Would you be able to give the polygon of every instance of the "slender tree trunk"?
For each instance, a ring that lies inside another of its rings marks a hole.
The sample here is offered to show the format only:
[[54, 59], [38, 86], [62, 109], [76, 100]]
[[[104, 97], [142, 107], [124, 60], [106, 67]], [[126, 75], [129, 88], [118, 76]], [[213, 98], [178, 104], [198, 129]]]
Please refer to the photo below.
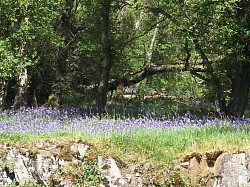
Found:
[[111, 45], [109, 35], [110, 14], [111, 4], [112, 0], [103, 0], [102, 20], [102, 24], [101, 41], [103, 49], [103, 56], [104, 54], [102, 65], [102, 71], [101, 75], [98, 89], [96, 102], [98, 110], [98, 112], [100, 116], [103, 114], [105, 107], [107, 101], [108, 83], [110, 77], [111, 61]]
[[22, 67], [21, 69], [20, 67], [20, 73], [18, 77], [18, 86], [14, 101], [13, 108], [16, 109], [20, 108], [22, 106], [27, 106], [27, 96], [28, 80], [28, 74], [27, 69], [26, 67]]
[[143, 10], [140, 12], [139, 18], [136, 20], [135, 27], [135, 29], [138, 30], [140, 29], [141, 21], [143, 18], [145, 14]]
[[3, 109], [5, 106], [6, 101], [7, 89], [6, 90], [7, 86], [7, 82], [5, 78], [0, 78], [0, 109]]
[[39, 86], [39, 82], [37, 80], [36, 81], [37, 77], [33, 77], [35, 76], [31, 74], [31, 78], [28, 80], [30, 81], [28, 91], [28, 96], [27, 100], [28, 106], [30, 106], [36, 108], [38, 107], [38, 102], [36, 96], [37, 87]]
[[153, 53], [155, 41], [157, 36], [159, 24], [157, 24], [157, 26], [154, 30], [152, 36], [152, 38], [148, 46], [148, 48], [146, 54], [146, 60], [148, 65], [152, 64], [151, 63]]
[[17, 78], [17, 83], [18, 87], [16, 93], [13, 105], [13, 108], [16, 109], [20, 108], [22, 106], [27, 106], [27, 98], [28, 80], [28, 76], [27, 67], [25, 66], [24, 55], [24, 51], [26, 46], [25, 45], [25, 38], [24, 40], [20, 47], [19, 52], [20, 59], [19, 60], [20, 66], [19, 70], [19, 74]]
[[[27, 100], [28, 82], [28, 71], [26, 65], [25, 56], [25, 52], [27, 40], [26, 35], [28, 33], [25, 33], [23, 37], [22, 36], [18, 54], [19, 58], [19, 67], [17, 70], [19, 71], [17, 77], [17, 85], [18, 87], [15, 96], [13, 106], [14, 109], [17, 109], [21, 107], [22, 106], [26, 107], [27, 105]], [[30, 24], [29, 19], [28, 17], [21, 17], [17, 19], [18, 21], [16, 25], [16, 28], [20, 29], [22, 24], [22, 22], [25, 26], [29, 27]], [[27, 9], [24, 10], [27, 11]]]
[[[148, 47], [146, 50], [146, 66], [150, 67], [152, 62], [153, 53], [154, 49], [155, 41], [157, 37], [158, 30], [159, 24], [157, 24], [155, 29], [154, 29], [152, 34], [152, 38], [149, 42]], [[149, 76], [147, 79], [147, 84], [152, 84], [152, 76]], [[161, 16], [160, 14], [158, 21], [160, 20]]]

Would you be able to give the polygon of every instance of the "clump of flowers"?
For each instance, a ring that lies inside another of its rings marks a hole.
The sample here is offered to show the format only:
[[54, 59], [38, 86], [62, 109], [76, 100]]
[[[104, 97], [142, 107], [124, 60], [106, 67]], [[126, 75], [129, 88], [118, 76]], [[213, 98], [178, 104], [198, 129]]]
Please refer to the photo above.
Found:
[[0, 133], [8, 133], [10, 134], [27, 133], [37, 134], [63, 132], [78, 133], [103, 134], [108, 134], [113, 132], [120, 133], [133, 133], [139, 130], [146, 130], [169, 129], [176, 130], [193, 127], [198, 128], [213, 126], [220, 128], [229, 128], [235, 130], [249, 130], [250, 118], [230, 119], [224, 119], [223, 121], [216, 118], [211, 118], [205, 117], [201, 119], [193, 119], [190, 114], [187, 114], [178, 118], [168, 119], [159, 116], [155, 118], [147, 113], [136, 118], [134, 117], [128, 118], [120, 116], [119, 118], [111, 118], [109, 117], [100, 119], [95, 115], [87, 115], [89, 114], [86, 110], [77, 108], [53, 109], [51, 108], [41, 107], [39, 108], [25, 108], [15, 111], [11, 110], [7, 111], [0, 111]]

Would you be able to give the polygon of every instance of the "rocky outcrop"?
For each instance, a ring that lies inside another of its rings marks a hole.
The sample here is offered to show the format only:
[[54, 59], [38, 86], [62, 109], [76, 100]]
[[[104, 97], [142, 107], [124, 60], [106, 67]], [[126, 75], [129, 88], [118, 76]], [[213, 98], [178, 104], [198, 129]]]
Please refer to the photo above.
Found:
[[130, 187], [157, 186], [157, 178], [161, 178], [161, 183], [164, 182], [166, 186], [193, 186], [234, 187], [250, 186], [250, 153], [244, 153], [235, 154], [227, 153], [220, 153], [212, 161], [208, 154], [200, 155], [193, 155], [185, 162], [177, 164], [178, 170], [168, 168], [160, 174], [152, 172], [148, 163], [144, 165], [125, 165], [117, 159], [107, 156], [99, 155], [94, 147], [83, 142], [72, 142], [57, 144], [45, 141], [28, 146], [16, 145], [17, 146], [0, 145], [0, 186], [7, 186], [14, 183], [18, 186], [27, 186], [27, 184], [50, 186], [60, 186], [64, 187], [79, 186], [121, 187]]
[[58, 144], [58, 145], [46, 142], [43, 142], [27, 148], [23, 147], [10, 147], [6, 145], [2, 146], [2, 150], [0, 162], [0, 186], [7, 186], [14, 183], [18, 186], [25, 186], [29, 184], [48, 186], [58, 186], [69, 187], [77, 185], [84, 186], [138, 186], [138, 187], [142, 186], [142, 182], [138, 173], [122, 173], [122, 168], [117, 166], [117, 161], [111, 157], [104, 157], [96, 154], [95, 148], [89, 145], [81, 143]]
[[201, 184], [208, 187], [212, 186], [213, 187], [250, 187], [250, 154], [248, 153], [230, 154], [232, 153], [223, 153], [215, 160], [214, 164], [208, 164], [207, 157], [204, 153], [201, 158], [199, 163], [196, 157], [194, 157], [187, 162], [182, 163], [178, 166], [180, 173], [190, 180], [191, 186], [195, 186]]
[[217, 186], [221, 186], [250, 187], [250, 153], [243, 153], [237, 154], [223, 153], [223, 154], [219, 156], [215, 163], [214, 168], [214, 174], [216, 177], [215, 184], [213, 185]]

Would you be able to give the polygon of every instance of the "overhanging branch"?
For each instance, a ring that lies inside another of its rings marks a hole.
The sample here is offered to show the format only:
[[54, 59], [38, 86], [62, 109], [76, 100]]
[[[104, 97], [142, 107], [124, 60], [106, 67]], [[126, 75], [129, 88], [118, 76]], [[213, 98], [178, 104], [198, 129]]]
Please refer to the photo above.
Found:
[[109, 90], [111, 91], [116, 89], [119, 85], [128, 86], [133, 85], [140, 82], [146, 78], [156, 74], [160, 74], [162, 73], [169, 72], [180, 69], [179, 70], [183, 69], [183, 65], [178, 64], [176, 65], [167, 65], [151, 66], [147, 66], [142, 69], [142, 70], [129, 74], [128, 74], [122, 78], [118, 78], [116, 79], [110, 80], [109, 85]]

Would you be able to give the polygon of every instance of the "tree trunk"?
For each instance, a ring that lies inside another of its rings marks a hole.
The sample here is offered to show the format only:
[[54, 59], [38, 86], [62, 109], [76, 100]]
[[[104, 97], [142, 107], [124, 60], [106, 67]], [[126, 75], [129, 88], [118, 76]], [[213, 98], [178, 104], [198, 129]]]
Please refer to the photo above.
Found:
[[102, 65], [102, 71], [101, 75], [98, 89], [96, 102], [98, 110], [98, 112], [100, 116], [103, 114], [107, 100], [107, 96], [108, 88], [109, 84], [108, 84], [110, 76], [111, 62], [111, 45], [109, 35], [109, 34], [110, 12], [112, 0], [103, 0], [103, 6], [101, 19], [102, 23], [101, 41], [103, 49], [103, 56], [104, 54]]
[[69, 48], [72, 46], [73, 42], [72, 34], [76, 34], [72, 30], [72, 11], [74, 7], [74, 0], [65, 0], [65, 5], [64, 10], [61, 15], [61, 23], [57, 28], [59, 33], [64, 40], [64, 42], [63, 46], [59, 47], [57, 56], [56, 65], [57, 65], [56, 70], [56, 78], [53, 85], [51, 95], [48, 97], [52, 97], [56, 99], [55, 103], [59, 103], [60, 99], [62, 95], [62, 92], [65, 79], [66, 65], [67, 59], [70, 53]]
[[235, 70], [237, 67], [238, 71], [237, 74], [235, 76], [232, 81], [232, 94], [231, 99], [228, 106], [229, 115], [236, 117], [241, 117], [243, 116], [247, 106], [248, 100], [249, 91], [250, 83], [250, 66], [249, 62], [245, 62], [248, 63], [245, 67], [241, 67], [243, 66], [243, 62], [239, 62], [235, 64]]
[[5, 78], [0, 78], [0, 109], [3, 109], [5, 107], [7, 92], [7, 82]]
[[[29, 33], [24, 33], [24, 35], [21, 39], [20, 45], [18, 53], [19, 61], [19, 66], [17, 70], [19, 71], [18, 75], [17, 76], [17, 85], [18, 87], [15, 96], [13, 106], [14, 109], [18, 109], [23, 106], [26, 107], [27, 105], [27, 100], [28, 82], [28, 71], [26, 66], [25, 53], [27, 41], [26, 34], [28, 34]], [[20, 29], [23, 21], [23, 24], [27, 27], [29, 27], [30, 24], [29, 19], [28, 17], [24, 17], [20, 16], [16, 25], [17, 28]], [[25, 13], [27, 10], [27, 8], [25, 8]]]
[[249, 12], [250, 4], [247, 0], [243, 0], [239, 2], [238, 3], [238, 7], [235, 21], [238, 23], [241, 23], [241, 30], [234, 36], [233, 37], [234, 45], [238, 44], [243, 47], [241, 48], [243, 49], [238, 50], [236, 54], [235, 55], [236, 59], [231, 71], [232, 77], [232, 94], [231, 99], [228, 106], [229, 114], [230, 115], [237, 117], [241, 117], [243, 116], [247, 106], [249, 93], [250, 83], [250, 47], [250, 38], [248, 34], [247, 36], [247, 33], [243, 31], [244, 29], [248, 30], [250, 22]]
[[[216, 94], [216, 98], [215, 98], [218, 102], [220, 111], [220, 115], [227, 115], [228, 113], [228, 109], [226, 105], [226, 101], [224, 96], [222, 87], [221, 86], [221, 81], [218, 77], [214, 70], [211, 62], [208, 57], [203, 50], [198, 40], [194, 35], [194, 33], [190, 33], [193, 38], [193, 42], [195, 46], [196, 51], [198, 52], [202, 60], [203, 66], [206, 67], [206, 72], [209, 76], [208, 77], [201, 75], [203, 74], [197, 73], [201, 70], [196, 71], [195, 69], [190, 69], [191, 74], [192, 74], [204, 80], [209, 86], [210, 83], [215, 90]], [[187, 66], [188, 62], [186, 60], [185, 68], [187, 68]], [[189, 55], [188, 50], [187, 48], [187, 55]], [[186, 58], [189, 60], [190, 56]]]
[[21, 108], [19, 107], [23, 106], [27, 106], [27, 96], [28, 80], [28, 74], [27, 69], [26, 67], [22, 67], [20, 70], [20, 75], [18, 77], [18, 87], [15, 97], [13, 107], [15, 109]]
[[136, 20], [135, 27], [135, 29], [138, 30], [140, 29], [141, 21], [143, 18], [145, 14], [143, 10], [140, 12], [139, 18]]
[[247, 106], [248, 101], [249, 85], [249, 79], [248, 82], [242, 77], [236, 77], [233, 81], [232, 97], [231, 98], [229, 105], [228, 104], [229, 115], [237, 117], [239, 117], [243, 116]]
[[[146, 52], [146, 59], [147, 65], [149, 65], [150, 66], [153, 54], [154, 49], [155, 41], [156, 40], [159, 27], [159, 22], [156, 26], [156, 27], [153, 32], [152, 34], [152, 38], [150, 42], [149, 43], [148, 48]], [[158, 23], [159, 21], [161, 17], [161, 15], [160, 15], [157, 21]]]

